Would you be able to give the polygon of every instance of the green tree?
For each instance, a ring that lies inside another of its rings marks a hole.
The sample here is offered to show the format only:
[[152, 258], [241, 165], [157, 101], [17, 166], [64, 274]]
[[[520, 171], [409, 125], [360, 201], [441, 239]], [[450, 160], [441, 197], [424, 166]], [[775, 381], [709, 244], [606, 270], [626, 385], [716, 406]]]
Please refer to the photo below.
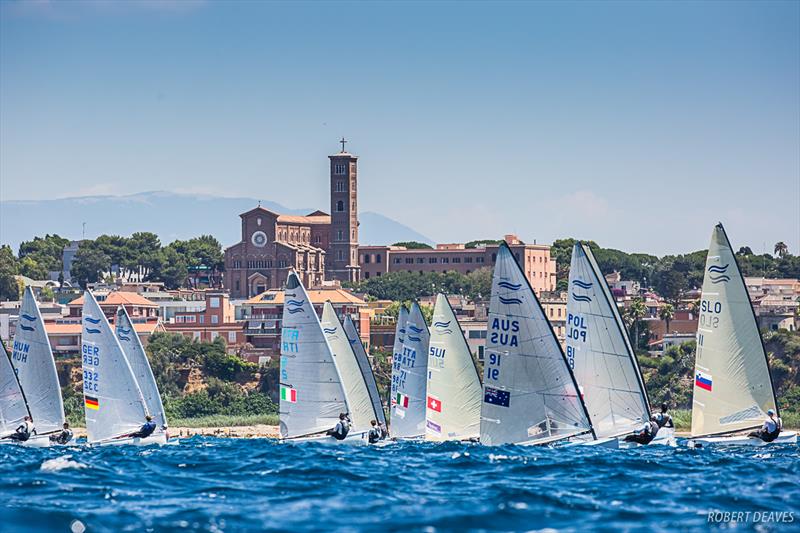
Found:
[[643, 298], [638, 297], [633, 298], [629, 307], [624, 312], [624, 317], [629, 328], [629, 335], [633, 330], [632, 338], [634, 342], [634, 346], [638, 347], [640, 343], [639, 330], [640, 332], [640, 322], [646, 315], [647, 309]]
[[[45, 276], [41, 277], [36, 277], [33, 279], [44, 279], [49, 271], [60, 271], [62, 267], [63, 248], [69, 244], [69, 240], [61, 237], [55, 234], [51, 235], [48, 234], [43, 237], [36, 237], [31, 241], [25, 241], [20, 244], [18, 257], [21, 260], [29, 258], [45, 272]], [[23, 274], [30, 277], [29, 274]]]
[[782, 258], [787, 255], [788, 251], [788, 246], [782, 241], [778, 241], [774, 246], [774, 254]]
[[687, 289], [687, 279], [686, 275], [676, 270], [670, 270], [660, 273], [655, 282], [655, 288], [658, 293], [665, 298], [677, 304]]
[[220, 272], [224, 269], [224, 256], [221, 243], [215, 238], [209, 235], [203, 235], [186, 241], [177, 240], [171, 243], [168, 247], [173, 249], [183, 257], [187, 267], [197, 267], [204, 266]]
[[20, 296], [19, 287], [15, 277], [19, 272], [18, 263], [10, 247], [3, 244], [0, 248], [0, 300], [18, 300]]
[[674, 318], [675, 310], [674, 306], [668, 303], [666, 303], [659, 311], [659, 318], [665, 322], [665, 332], [669, 334], [669, 328], [671, 320]]
[[465, 248], [470, 249], [476, 248], [480, 245], [497, 245], [501, 244], [504, 240], [484, 239], [479, 240], [475, 240], [465, 243]]
[[49, 273], [47, 269], [44, 265], [40, 265], [32, 256], [28, 255], [19, 260], [18, 267], [19, 265], [19, 273], [22, 275], [35, 280], [44, 280], [48, 279], [48, 275]]
[[400, 246], [404, 247], [408, 249], [433, 249], [430, 245], [423, 243], [415, 241], [404, 241], [402, 242], [398, 242], [393, 244], [392, 246]]
[[88, 283], [93, 283], [99, 280], [104, 272], [110, 271], [112, 259], [91, 241], [86, 241], [80, 245], [75, 255], [71, 268], [71, 276], [81, 287], [85, 289]]
[[185, 257], [177, 252], [174, 248], [166, 247], [157, 252], [155, 259], [150, 264], [149, 272], [146, 278], [150, 281], [162, 281], [167, 289], [176, 289], [182, 287], [186, 280], [188, 273]]
[[39, 296], [40, 301], [54, 302], [55, 298], [55, 294], [53, 290], [48, 286], [42, 288]]

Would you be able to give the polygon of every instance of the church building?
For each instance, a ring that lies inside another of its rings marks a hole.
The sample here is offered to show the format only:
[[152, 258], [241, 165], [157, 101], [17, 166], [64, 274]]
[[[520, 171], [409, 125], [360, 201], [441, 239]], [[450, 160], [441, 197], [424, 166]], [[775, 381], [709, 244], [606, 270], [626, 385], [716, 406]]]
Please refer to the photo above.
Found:
[[342, 152], [330, 156], [330, 214], [320, 211], [301, 216], [279, 214], [259, 206], [240, 215], [242, 231], [242, 241], [226, 249], [224, 283], [232, 298], [250, 298], [269, 289], [283, 287], [290, 269], [294, 269], [300, 276], [305, 287], [320, 286], [324, 280], [360, 281], [360, 269], [358, 259], [357, 157], [344, 150], [346, 141], [342, 138]]

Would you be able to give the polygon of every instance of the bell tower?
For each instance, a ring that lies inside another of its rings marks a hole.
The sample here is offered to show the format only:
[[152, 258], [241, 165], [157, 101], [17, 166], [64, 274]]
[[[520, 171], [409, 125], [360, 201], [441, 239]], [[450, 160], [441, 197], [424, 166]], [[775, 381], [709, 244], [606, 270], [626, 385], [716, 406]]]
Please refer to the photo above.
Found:
[[326, 270], [330, 279], [354, 282], [360, 281], [360, 267], [358, 263], [358, 231], [357, 188], [357, 157], [349, 153], [345, 150], [346, 139], [342, 138], [340, 142], [342, 146], [341, 152], [330, 156], [330, 172], [331, 188], [330, 192], [331, 204], [331, 218], [329, 248], [326, 257]]

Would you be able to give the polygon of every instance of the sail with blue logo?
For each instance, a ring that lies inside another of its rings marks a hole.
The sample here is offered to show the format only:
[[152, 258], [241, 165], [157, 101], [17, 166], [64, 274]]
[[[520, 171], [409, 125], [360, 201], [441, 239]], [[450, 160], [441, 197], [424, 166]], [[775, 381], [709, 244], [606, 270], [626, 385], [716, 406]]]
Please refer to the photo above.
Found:
[[352, 319], [348, 316], [345, 316], [345, 320], [343, 325], [345, 333], [353, 349], [364, 380], [367, 387], [374, 414], [375, 420], [384, 425], [386, 424], [386, 419], [379, 393], [376, 380], [366, 351], [360, 339], [359, 334]]
[[694, 382], [691, 433], [693, 437], [726, 434], [758, 427], [766, 417], [766, 412], [771, 408], [778, 414], [778, 408], [768, 366], [768, 362], [747, 290], [730, 243], [722, 224], [718, 224], [713, 230], [706, 263], [700, 303], [700, 312], [696, 343], [696, 360]]
[[328, 343], [320, 321], [305, 289], [296, 273], [290, 271], [284, 293], [284, 305], [282, 319], [280, 372], [280, 432], [282, 437], [290, 438], [314, 435], [332, 429], [338, 421], [339, 414], [349, 412], [345, 392]]
[[405, 342], [406, 326], [408, 318], [408, 310], [402, 303], [398, 312], [392, 354], [392, 366], [389, 403], [391, 421], [393, 427], [395, 414], [393, 408], [397, 398], [398, 384], [400, 381], [400, 362], [402, 355], [403, 343]]
[[428, 378], [426, 396], [426, 416], [425, 439], [436, 441], [478, 439], [480, 432], [480, 417], [482, 398], [482, 390], [479, 374], [468, 345], [452, 308], [446, 296], [440, 293], [437, 297], [433, 314], [429, 346], [428, 365]]
[[31, 287], [27, 287], [24, 293], [12, 349], [12, 361], [21, 387], [24, 393], [38, 434], [42, 435], [61, 430], [64, 420], [63, 401], [54, 358], [41, 313], [37, 304]]
[[391, 408], [392, 436], [398, 438], [422, 438], [425, 434], [427, 366], [428, 360], [429, 331], [418, 303], [413, 302], [406, 321], [402, 347], [399, 354], [395, 354], [392, 377], [395, 392], [391, 400]]
[[365, 379], [364, 379], [353, 348], [348, 338], [332, 304], [328, 301], [324, 304], [321, 322], [324, 334], [329, 346], [344, 389], [352, 425], [351, 429], [355, 432], [369, 431], [371, 420], [375, 419], [372, 403]]
[[5, 344], [0, 341], [2, 348], [2, 356], [0, 356], [0, 438], [7, 436], [15, 432], [16, 428], [23, 423], [25, 417], [31, 414], [26, 403], [25, 398], [13, 367], [10, 354], [6, 351]]
[[522, 444], [542, 444], [592, 432], [591, 424], [560, 345], [535, 294], [507, 245], [502, 242], [498, 250], [494, 272], [487, 328], [487, 337], [484, 364], [484, 394], [481, 413], [480, 442], [485, 445]]
[[568, 286], [566, 355], [579, 387], [597, 438], [613, 437], [628, 434], [640, 428], [644, 422], [650, 418], [650, 409], [638, 363], [611, 293], [590, 249], [577, 241], [573, 249]]
[[91, 443], [109, 440], [132, 433], [139, 429], [144, 422], [148, 412], [143, 396], [130, 365], [117, 338], [104, 313], [95, 298], [89, 291], [85, 291], [83, 296], [81, 353], [83, 376], [83, 389], [87, 436], [87, 440]]
[[164, 409], [157, 385], [144, 348], [135, 330], [133, 323], [124, 307], [120, 306], [117, 311], [115, 321], [115, 333], [134, 374], [149, 412], [157, 426], [156, 433], [164, 432], [167, 425]]

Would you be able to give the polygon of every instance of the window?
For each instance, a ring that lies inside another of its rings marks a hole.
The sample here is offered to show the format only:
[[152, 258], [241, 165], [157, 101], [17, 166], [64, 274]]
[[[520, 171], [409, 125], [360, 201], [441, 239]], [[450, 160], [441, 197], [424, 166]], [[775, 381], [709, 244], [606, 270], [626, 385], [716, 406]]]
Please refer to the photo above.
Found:
[[337, 241], [342, 241], [343, 239], [343, 230], [337, 230]]
[[236, 343], [236, 332], [234, 331], [230, 331], [232, 332], [228, 332], [228, 342], [234, 344], [232, 343]]
[[369, 279], [370, 275], [369, 271], [364, 273], [364, 278], [367, 279]]
[[314, 242], [317, 244], [321, 243], [321, 235], [320, 237], [319, 235], [314, 238]]
[[394, 264], [400, 264], [402, 263], [402, 259], [398, 257], [395, 257], [393, 261]]
[[337, 260], [342, 261], [344, 260], [344, 254], [342, 250], [338, 250], [337, 253]]
[[476, 263], [484, 263], [484, 257], [477, 257], [476, 259]]
[[345, 186], [343, 181], [337, 181], [335, 187], [335, 192], [345, 192]]
[[211, 337], [211, 341], [215, 340], [218, 337], [219, 333], [215, 331], [212, 331], [210, 335]]
[[493, 263], [496, 262], [496, 253], [492, 253], [492, 261]]
[[471, 339], [485, 339], [486, 337], [486, 330], [470, 330], [468, 336]]
[[336, 206], [336, 211], [339, 212], [343, 212], [344, 210], [344, 202], [340, 200], [338, 200]]
[[219, 316], [215, 314], [213, 315], [211, 315], [211, 323], [214, 324], [218, 324], [219, 322]]
[[480, 361], [484, 360], [484, 346], [482, 345], [481, 344], [478, 348], [478, 357]]
[[413, 264], [413, 258], [407, 257], [409, 258], [405, 258], [405, 263], [408, 264]]
[[364, 254], [364, 262], [365, 264], [369, 264], [370, 262], [370, 254]]
[[200, 316], [199, 314], [199, 322], [200, 324], [204, 324], [205, 322], [205, 315], [201, 314]]
[[209, 299], [210, 307], [213, 308], [219, 308], [220, 306], [220, 298], [218, 297], [212, 297]]
[[239, 291], [240, 289], [240, 280], [237, 279], [235, 282], [235, 287], [236, 291]]
[[424, 258], [420, 257], [421, 258], [417, 258], [416, 261], [417, 264], [421, 264], [424, 263]]
[[446, 264], [450, 262], [450, 259], [447, 257], [443, 257], [441, 262], [444, 264]]
[[198, 331], [194, 331], [193, 334], [193, 339], [196, 340], [200, 340], [200, 332]]
[[376, 254], [375, 257], [375, 262], [379, 264], [382, 262], [380, 254]]
[[376, 275], [379, 277], [381, 276], [381, 272], [379, 271], [375, 273], [377, 274]]
[[461, 263], [461, 258], [457, 257], [455, 257], [452, 259], [452, 263]]
[[337, 163], [336, 165], [335, 163], [334, 173], [337, 175], [345, 175], [346, 173], [346, 166], [345, 164]]
[[431, 264], [435, 264], [438, 263], [438, 258], [434, 257], [429, 257], [428, 261], [430, 265]]
[[467, 257], [465, 258], [464, 259], [464, 263], [471, 263], [473, 262], [473, 258], [471, 257]]

